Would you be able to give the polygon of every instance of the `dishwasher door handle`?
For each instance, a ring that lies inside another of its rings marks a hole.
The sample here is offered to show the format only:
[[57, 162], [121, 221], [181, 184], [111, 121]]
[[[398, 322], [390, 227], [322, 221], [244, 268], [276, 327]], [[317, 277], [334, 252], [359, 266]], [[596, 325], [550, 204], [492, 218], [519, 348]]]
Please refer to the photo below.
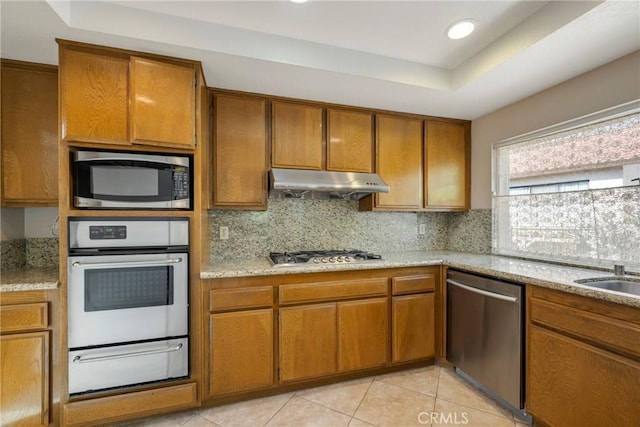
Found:
[[483, 295], [489, 297], [505, 301], [516, 303], [518, 302], [518, 298], [504, 295], [480, 289], [466, 285], [450, 279], [447, 279], [447, 283], [461, 288], [471, 292]]

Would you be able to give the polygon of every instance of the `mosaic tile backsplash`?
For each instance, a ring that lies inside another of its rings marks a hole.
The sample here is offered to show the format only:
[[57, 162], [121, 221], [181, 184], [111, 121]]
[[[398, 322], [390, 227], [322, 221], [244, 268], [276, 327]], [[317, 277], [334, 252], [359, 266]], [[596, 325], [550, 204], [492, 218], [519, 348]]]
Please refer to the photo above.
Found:
[[[209, 212], [210, 226], [211, 258], [265, 257], [270, 251], [291, 251], [315, 249], [335, 249], [350, 248], [380, 252], [419, 250], [448, 250], [450, 221], [453, 214], [444, 213], [380, 212], [359, 212], [355, 201], [330, 200], [284, 200], [269, 200], [269, 211], [239, 211], [213, 210]], [[478, 248], [478, 252], [487, 252], [491, 246], [491, 215], [488, 209], [489, 214], [479, 215], [475, 220], [456, 222], [458, 229], [467, 226], [478, 228], [477, 221], [485, 221], [484, 227], [489, 227], [489, 233], [468, 234], [469, 239], [485, 239], [481, 242], [473, 242], [467, 250]], [[220, 240], [219, 234], [219, 226], [229, 226], [229, 240]], [[419, 223], [425, 223], [426, 233], [422, 235], [418, 234]]]
[[58, 253], [58, 238], [28, 238], [0, 242], [1, 256], [0, 268], [3, 270], [12, 270], [26, 267], [39, 268], [53, 268], [57, 267], [59, 262]]
[[26, 264], [26, 239], [17, 239], [15, 240], [0, 241], [0, 270], [12, 270], [24, 267]]

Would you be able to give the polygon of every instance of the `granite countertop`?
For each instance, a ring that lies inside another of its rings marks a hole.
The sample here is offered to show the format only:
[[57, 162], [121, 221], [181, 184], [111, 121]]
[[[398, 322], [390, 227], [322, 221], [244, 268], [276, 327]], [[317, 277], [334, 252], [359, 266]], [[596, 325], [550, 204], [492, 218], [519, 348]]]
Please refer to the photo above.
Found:
[[[443, 264], [453, 268], [479, 273], [517, 282], [535, 285], [640, 308], [640, 297], [612, 291], [598, 289], [575, 283], [574, 280], [600, 277], [613, 277], [611, 272], [532, 261], [492, 255], [473, 254], [449, 251], [411, 251], [407, 252], [382, 253], [382, 261], [354, 264], [330, 265], [316, 265], [297, 267], [274, 267], [264, 258], [225, 260], [216, 261], [210, 265], [202, 267], [201, 278], [205, 279], [306, 273], [317, 272], [422, 266]], [[632, 280], [640, 280], [638, 276]]]
[[0, 292], [24, 291], [37, 290], [46, 290], [57, 289], [59, 284], [59, 273], [57, 268], [24, 268], [0, 272]]

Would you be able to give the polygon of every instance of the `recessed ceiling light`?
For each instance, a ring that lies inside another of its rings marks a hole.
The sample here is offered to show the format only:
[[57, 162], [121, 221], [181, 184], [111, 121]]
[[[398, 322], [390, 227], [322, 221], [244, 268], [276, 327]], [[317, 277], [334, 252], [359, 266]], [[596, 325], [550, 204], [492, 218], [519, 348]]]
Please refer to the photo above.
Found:
[[471, 34], [474, 30], [476, 26], [476, 22], [471, 19], [465, 19], [458, 21], [448, 27], [446, 33], [449, 38], [455, 40], [464, 38]]
[[307, 2], [310, 0], [289, 0], [290, 2], [298, 4], [302, 4]]

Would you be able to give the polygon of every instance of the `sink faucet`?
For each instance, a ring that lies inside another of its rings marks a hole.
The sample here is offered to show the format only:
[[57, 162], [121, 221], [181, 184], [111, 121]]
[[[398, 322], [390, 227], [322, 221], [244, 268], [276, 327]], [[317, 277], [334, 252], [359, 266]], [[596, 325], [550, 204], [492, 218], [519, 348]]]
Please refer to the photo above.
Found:
[[624, 265], [620, 264], [614, 264], [614, 275], [617, 276], [624, 276], [625, 274], [625, 269]]

